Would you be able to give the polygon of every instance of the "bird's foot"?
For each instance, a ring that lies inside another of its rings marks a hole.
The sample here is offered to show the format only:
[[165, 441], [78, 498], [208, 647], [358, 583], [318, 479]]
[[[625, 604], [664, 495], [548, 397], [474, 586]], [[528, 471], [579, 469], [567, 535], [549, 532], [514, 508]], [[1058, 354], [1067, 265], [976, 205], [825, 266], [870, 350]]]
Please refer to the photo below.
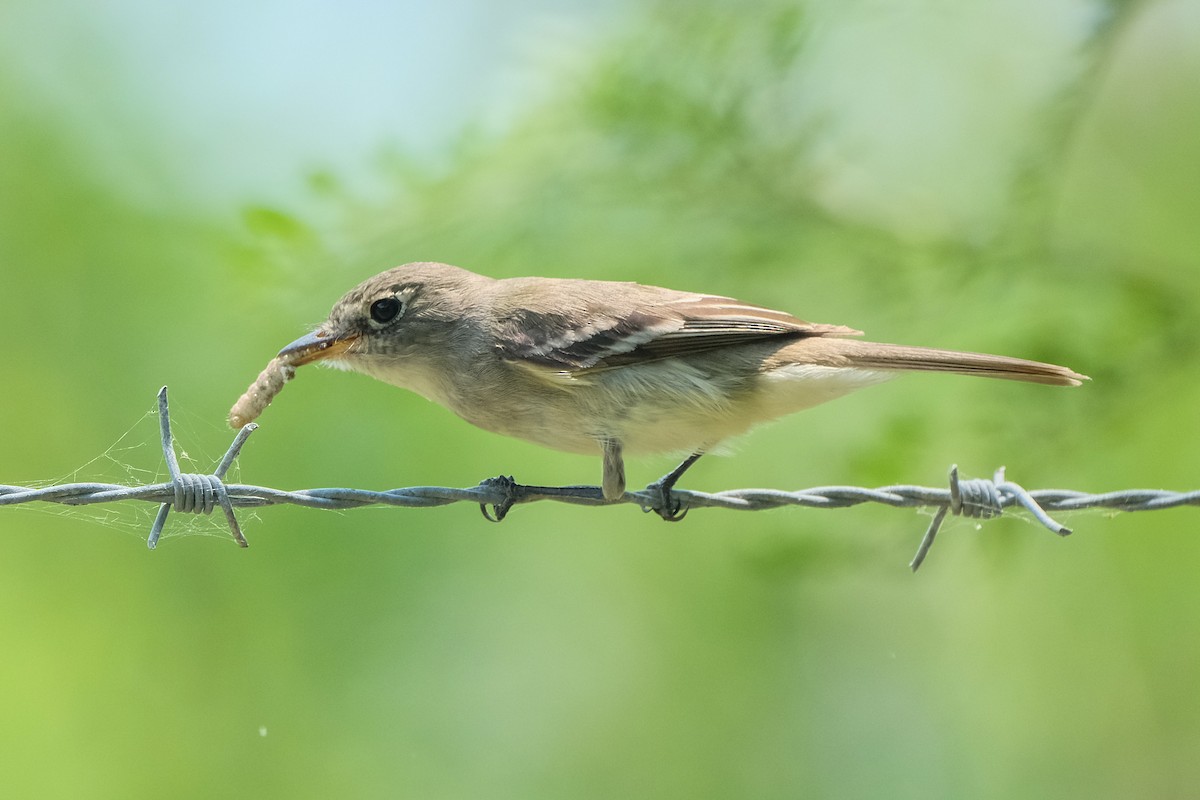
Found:
[[496, 477], [483, 480], [478, 487], [499, 490], [503, 495], [501, 499], [492, 505], [492, 513], [488, 512], [487, 503], [479, 503], [481, 514], [490, 522], [499, 522], [503, 520], [511, 508], [519, 500], [521, 487], [512, 476], [501, 475]]
[[651, 495], [654, 501], [651, 505], [644, 506], [643, 510], [648, 512], [652, 511], [665, 521], [672, 522], [681, 521], [687, 514], [688, 508], [682, 500], [677, 500], [673, 497], [672, 490], [675, 480], [669, 480], [670, 476], [665, 477], [648, 485], [645, 491]]
[[643, 507], [643, 511], [653, 511], [665, 521], [676, 522], [681, 520], [687, 515], [688, 507], [682, 500], [676, 501], [672, 495], [672, 489], [685, 472], [702, 456], [703, 452], [696, 452], [689, 456], [674, 469], [653, 483], [647, 485], [646, 490], [655, 500], [653, 504]]

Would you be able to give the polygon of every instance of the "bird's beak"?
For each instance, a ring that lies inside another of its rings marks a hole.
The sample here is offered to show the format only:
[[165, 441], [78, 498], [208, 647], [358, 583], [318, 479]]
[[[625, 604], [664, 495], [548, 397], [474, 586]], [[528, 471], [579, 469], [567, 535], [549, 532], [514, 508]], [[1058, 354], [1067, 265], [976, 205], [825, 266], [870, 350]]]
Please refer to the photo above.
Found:
[[278, 357], [294, 366], [298, 366], [319, 360], [336, 358], [346, 352], [359, 339], [360, 333], [351, 333], [335, 335], [319, 329], [300, 338], [286, 346], [279, 352]]

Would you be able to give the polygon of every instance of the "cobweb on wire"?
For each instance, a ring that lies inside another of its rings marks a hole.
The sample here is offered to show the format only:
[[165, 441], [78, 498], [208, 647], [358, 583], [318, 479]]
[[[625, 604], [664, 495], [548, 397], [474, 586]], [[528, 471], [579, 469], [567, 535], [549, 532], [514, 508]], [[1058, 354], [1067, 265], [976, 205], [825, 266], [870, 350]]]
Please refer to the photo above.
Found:
[[[73, 470], [53, 478], [23, 481], [20, 485], [34, 489], [45, 489], [72, 483], [102, 483], [137, 486], [169, 482], [172, 478], [162, 458], [158, 406], [152, 403], [104, 450]], [[156, 515], [155, 507], [142, 503], [112, 503], [79, 505], [30, 503], [18, 506], [28, 512], [51, 515], [132, 536], [143, 544]], [[220, 441], [222, 448], [229, 437], [222, 421], [214, 422], [190, 412], [175, 412], [171, 423], [177, 432], [176, 449], [181, 468], [186, 472], [209, 473], [220, 458], [203, 444], [207, 441]], [[221, 515], [179, 514], [162, 534], [162, 539], [192, 536], [208, 536], [228, 540], [228, 528]], [[240, 465], [236, 460], [227, 472], [231, 483], [240, 480]], [[253, 509], [242, 510], [242, 522], [258, 521], [259, 517]]]

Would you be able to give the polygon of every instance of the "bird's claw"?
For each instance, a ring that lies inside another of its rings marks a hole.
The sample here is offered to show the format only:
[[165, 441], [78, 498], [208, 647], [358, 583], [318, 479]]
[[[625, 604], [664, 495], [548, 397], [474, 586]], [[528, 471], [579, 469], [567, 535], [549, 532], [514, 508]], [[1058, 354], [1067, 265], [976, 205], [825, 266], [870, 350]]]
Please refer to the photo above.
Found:
[[486, 520], [493, 522], [501, 522], [519, 498], [519, 485], [512, 476], [502, 475], [484, 480], [478, 485], [482, 488], [499, 489], [504, 495], [500, 501], [493, 504], [491, 514], [487, 508], [488, 503], [479, 503], [479, 509]]
[[675, 500], [672, 493], [672, 486], [660, 480], [647, 486], [646, 491], [656, 498], [652, 505], [642, 507], [644, 511], [648, 512], [652, 511], [665, 521], [672, 522], [681, 521], [686, 515], [689, 509], [687, 505], [681, 500]]

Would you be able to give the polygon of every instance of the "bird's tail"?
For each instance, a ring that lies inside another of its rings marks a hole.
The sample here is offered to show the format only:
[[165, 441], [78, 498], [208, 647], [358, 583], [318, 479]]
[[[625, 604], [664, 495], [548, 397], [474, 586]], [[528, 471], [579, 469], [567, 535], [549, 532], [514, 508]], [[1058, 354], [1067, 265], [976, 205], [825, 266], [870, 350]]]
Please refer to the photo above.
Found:
[[1089, 378], [1066, 367], [1035, 361], [1004, 356], [909, 346], [838, 339], [838, 353], [848, 365], [866, 369], [927, 371], [979, 376], [1059, 386], [1077, 386]]

